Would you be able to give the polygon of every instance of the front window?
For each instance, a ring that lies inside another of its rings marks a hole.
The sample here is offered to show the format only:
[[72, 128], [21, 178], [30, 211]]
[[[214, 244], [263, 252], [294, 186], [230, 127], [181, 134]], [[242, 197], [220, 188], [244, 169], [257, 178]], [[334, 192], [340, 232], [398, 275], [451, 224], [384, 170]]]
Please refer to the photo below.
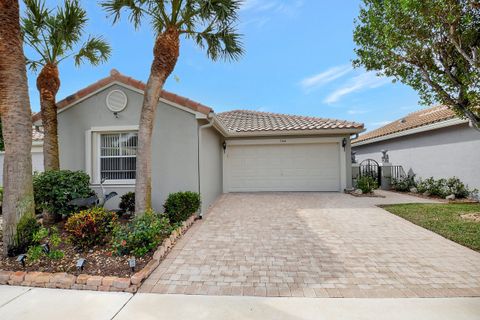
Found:
[[108, 180], [134, 180], [136, 177], [136, 158], [138, 137], [136, 132], [124, 132], [120, 133], [108, 133], [100, 135], [100, 178]]

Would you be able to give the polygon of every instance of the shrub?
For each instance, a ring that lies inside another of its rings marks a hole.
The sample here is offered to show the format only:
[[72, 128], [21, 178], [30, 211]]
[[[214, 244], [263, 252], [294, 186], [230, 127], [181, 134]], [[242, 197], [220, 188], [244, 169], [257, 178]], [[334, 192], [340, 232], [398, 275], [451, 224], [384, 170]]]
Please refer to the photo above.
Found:
[[374, 178], [368, 175], [364, 176], [362, 176], [358, 178], [356, 184], [356, 188], [362, 190], [362, 193], [369, 193], [373, 192], [374, 189], [378, 188], [378, 184]]
[[[33, 235], [34, 244], [29, 247], [27, 253], [27, 257], [29, 262], [35, 262], [39, 260], [44, 257], [51, 259], [60, 259], [64, 257], [64, 252], [58, 249], [61, 239], [58, 233], [58, 229], [54, 227], [50, 229], [40, 227]], [[47, 253], [44, 249], [45, 248], [41, 246], [41, 243], [48, 243], [50, 249]]]
[[397, 179], [395, 178], [392, 179], [391, 184], [392, 188], [397, 191], [406, 192], [410, 191], [411, 188], [416, 187], [416, 184], [414, 178], [416, 176], [412, 175], [414, 176], [401, 177]]
[[424, 193], [426, 192], [430, 194], [430, 195], [442, 197], [442, 198], [447, 196], [446, 183], [446, 179], [442, 179], [436, 180], [432, 177], [429, 178], [424, 180], [420, 180], [417, 184], [417, 188], [420, 193]]
[[469, 196], [471, 192], [466, 185], [457, 178], [453, 177], [446, 180], [446, 185], [449, 194], [454, 194], [456, 198], [465, 198]]
[[135, 211], [135, 193], [133, 192], [128, 192], [121, 196], [121, 200], [119, 205], [120, 209], [125, 210], [123, 211], [127, 212], [131, 213]]
[[164, 205], [164, 209], [169, 218], [171, 223], [176, 223], [181, 222], [186, 220], [194, 213], [199, 209], [201, 203], [200, 196], [198, 193], [188, 191], [186, 192], [179, 192], [170, 194], [167, 199]]
[[11, 250], [10, 255], [15, 255], [25, 253], [28, 248], [29, 247], [35, 244], [35, 239], [34, 234], [39, 230], [41, 226], [38, 222], [34, 215], [29, 214], [22, 216], [16, 227], [16, 232], [15, 245]]
[[447, 179], [439, 179], [437, 180], [432, 177], [424, 180], [420, 180], [417, 184], [418, 191], [422, 193], [428, 192], [430, 195], [437, 196], [443, 198], [449, 195], [454, 194], [456, 198], [465, 198], [474, 193], [476, 190], [471, 190], [462, 182], [458, 178], [454, 177]]
[[70, 236], [70, 240], [77, 246], [84, 249], [94, 247], [92, 246], [104, 244], [114, 228], [117, 222], [117, 216], [114, 212], [108, 211], [103, 208], [95, 207], [90, 209], [79, 212], [69, 217], [65, 225], [65, 229]]
[[81, 171], [59, 170], [61, 171], [48, 171], [41, 173], [36, 173], [33, 178], [34, 196], [37, 209], [46, 210], [57, 217], [61, 215], [69, 215], [75, 211], [76, 209], [66, 204], [71, 200], [77, 198], [82, 198], [92, 196], [93, 192], [90, 188], [89, 183], [90, 179], [88, 175]]
[[113, 232], [112, 243], [112, 247], [115, 253], [121, 255], [132, 254], [138, 257], [144, 256], [145, 254], [154, 249], [160, 244], [160, 242], [170, 234], [172, 230], [168, 218], [157, 214], [152, 211], [146, 211], [143, 215], [135, 217], [130, 223], [124, 226], [117, 226]]

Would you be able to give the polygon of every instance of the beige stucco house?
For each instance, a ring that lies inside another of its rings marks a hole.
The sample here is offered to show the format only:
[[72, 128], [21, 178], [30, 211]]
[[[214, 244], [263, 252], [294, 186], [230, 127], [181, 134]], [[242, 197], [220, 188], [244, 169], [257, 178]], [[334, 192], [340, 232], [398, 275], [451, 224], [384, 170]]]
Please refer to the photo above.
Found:
[[[363, 124], [337, 120], [241, 110], [237, 110], [216, 114], [211, 108], [164, 90], [158, 107], [153, 138], [152, 162], [153, 206], [159, 211], [169, 193], [188, 190], [201, 192], [204, 211], [221, 193], [261, 191], [325, 191], [340, 192], [351, 185], [350, 137], [363, 131]], [[113, 70], [109, 76], [81, 90], [58, 103], [60, 163], [62, 169], [83, 170], [90, 174], [92, 187], [98, 190], [101, 179], [105, 177], [107, 190], [114, 190], [121, 194], [134, 190], [137, 136], [139, 117], [143, 98], [144, 84]], [[33, 117], [34, 124], [41, 132], [41, 120], [39, 113]], [[113, 207], [118, 204], [118, 198], [108, 204]]]
[[368, 159], [373, 159], [380, 162], [382, 155], [381, 150], [388, 150], [390, 164], [401, 165], [406, 173], [415, 174], [419, 178], [447, 178], [456, 176], [472, 188], [480, 189], [480, 133], [469, 126], [469, 122], [456, 116], [453, 111], [444, 106], [438, 106], [414, 112], [384, 126], [361, 135], [356, 139], [352, 141], [352, 149], [355, 153], [358, 162]]

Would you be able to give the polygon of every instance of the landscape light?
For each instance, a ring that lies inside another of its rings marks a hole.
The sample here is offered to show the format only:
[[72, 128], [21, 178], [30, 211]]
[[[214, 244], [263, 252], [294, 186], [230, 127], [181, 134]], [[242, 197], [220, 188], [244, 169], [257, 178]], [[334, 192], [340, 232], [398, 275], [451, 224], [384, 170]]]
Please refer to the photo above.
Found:
[[46, 243], [42, 245], [41, 246], [45, 254], [48, 254], [50, 252], [50, 248], [48, 243]]
[[17, 258], [17, 260], [16, 261], [21, 263], [24, 268], [25, 266], [26, 254], [20, 254]]
[[128, 259], [128, 260], [129, 268], [130, 266], [132, 272], [136, 271], [135, 270], [136, 262], [135, 258], [130, 258], [132, 259]]
[[83, 258], [81, 258], [77, 260], [77, 265], [76, 263], [77, 270], [81, 270], [83, 271], [86, 260]]

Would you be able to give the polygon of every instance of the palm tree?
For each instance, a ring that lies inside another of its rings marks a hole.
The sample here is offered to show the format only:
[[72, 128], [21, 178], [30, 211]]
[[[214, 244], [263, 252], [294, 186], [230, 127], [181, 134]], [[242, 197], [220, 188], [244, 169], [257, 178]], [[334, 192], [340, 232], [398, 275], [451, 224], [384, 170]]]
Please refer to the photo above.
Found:
[[[59, 63], [68, 58], [73, 57], [77, 66], [86, 61], [93, 65], [97, 65], [107, 60], [111, 51], [110, 46], [100, 37], [84, 36], [84, 29], [88, 21], [86, 11], [82, 8], [77, 0], [64, 0], [63, 7], [57, 7], [55, 11], [46, 8], [44, 0], [25, 0], [26, 9], [25, 15], [22, 19], [22, 27], [25, 43], [35, 51], [36, 58], [26, 60], [30, 68], [35, 71], [39, 68], [42, 68], [37, 78], [37, 88], [40, 94], [41, 116], [45, 134], [43, 148], [45, 170], [59, 170], [59, 151], [58, 147], [56, 95], [60, 87], [60, 81], [58, 67]], [[83, 38], [87, 38], [83, 44], [79, 45]]]
[[4, 189], [2, 209], [3, 217], [3, 253], [6, 255], [13, 245], [16, 234], [16, 226], [22, 216], [34, 213], [31, 152], [32, 140], [32, 128], [30, 104], [28, 93], [26, 70], [26, 64], [23, 51], [19, 15], [19, 5], [18, 0], [1, 0], [0, 5], [0, 111], [2, 123], [2, 129], [5, 146], [3, 183]]
[[154, 56], [145, 90], [139, 125], [135, 197], [135, 211], [140, 214], [151, 207], [151, 140], [156, 110], [165, 81], [173, 71], [179, 57], [180, 41], [181, 36], [194, 40], [199, 47], [205, 49], [208, 56], [213, 60], [223, 59], [228, 60], [237, 60], [243, 53], [239, 35], [236, 31], [235, 27], [238, 17], [237, 13], [240, 7], [241, 1], [237, 0], [107, 0], [101, 4], [109, 14], [114, 16], [113, 24], [119, 21], [123, 8], [129, 12], [129, 19], [137, 29], [147, 18], [152, 26], [156, 35], [153, 52]]

